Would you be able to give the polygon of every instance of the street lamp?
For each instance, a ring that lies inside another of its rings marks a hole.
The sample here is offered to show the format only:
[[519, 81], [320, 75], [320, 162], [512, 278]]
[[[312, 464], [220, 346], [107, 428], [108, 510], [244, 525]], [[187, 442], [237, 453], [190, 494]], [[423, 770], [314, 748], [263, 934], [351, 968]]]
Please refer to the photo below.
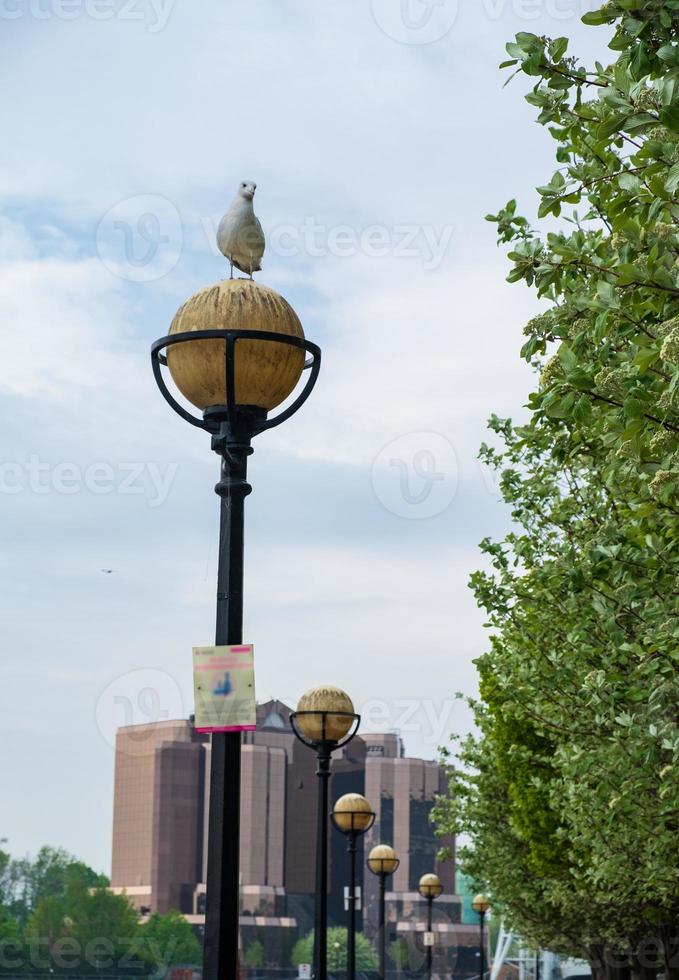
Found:
[[419, 894], [427, 900], [427, 931], [428, 933], [426, 951], [427, 949], [427, 973], [429, 980], [431, 980], [432, 966], [432, 947], [431, 943], [432, 935], [432, 905], [434, 900], [440, 896], [443, 890], [443, 886], [438, 876], [434, 873], [427, 873], [422, 876], [419, 881], [418, 888]]
[[[244, 499], [252, 491], [247, 479], [247, 461], [254, 436], [283, 422], [299, 409], [314, 387], [320, 367], [320, 348], [305, 339], [301, 324], [293, 308], [275, 291], [249, 279], [225, 280], [198, 291], [177, 311], [168, 334], [151, 345], [152, 367], [159, 389], [173, 410], [188, 422], [212, 434], [212, 449], [221, 457], [221, 478], [214, 489], [220, 498], [220, 524], [217, 583], [216, 646], [242, 643]], [[203, 980], [237, 980], [239, 924], [239, 840], [241, 732], [232, 730], [212, 732]], [[203, 415], [195, 415], [178, 402], [167, 386], [163, 367], [167, 367], [176, 387]], [[283, 403], [293, 392], [307, 366], [310, 374], [297, 398], [270, 419], [268, 413]], [[305, 351], [312, 356], [305, 363]]]
[[314, 968], [316, 980], [325, 980], [327, 973], [328, 808], [328, 785], [332, 752], [348, 743], [356, 733], [360, 720], [348, 695], [336, 687], [326, 686], [312, 689], [304, 694], [299, 700], [296, 711], [289, 716], [294, 734], [305, 744], [317, 752], [318, 800], [316, 856], [316, 892], [314, 941]]
[[480, 920], [480, 964], [479, 979], [483, 980], [485, 969], [485, 958], [484, 929], [485, 917], [490, 907], [490, 903], [484, 894], [477, 894], [472, 901], [472, 908], [479, 914]]
[[347, 835], [348, 841], [349, 867], [348, 914], [347, 975], [347, 980], [355, 980], [356, 972], [355, 956], [356, 904], [356, 838], [371, 828], [376, 817], [367, 799], [360, 794], [348, 793], [336, 800], [331, 816], [335, 827], [341, 832]]
[[385, 895], [386, 885], [386, 878], [396, 871], [400, 862], [395, 851], [390, 845], [378, 844], [371, 849], [367, 860], [367, 864], [371, 872], [378, 876], [379, 880], [379, 972], [380, 980], [385, 980], [386, 974], [386, 960], [385, 953], [386, 935]]

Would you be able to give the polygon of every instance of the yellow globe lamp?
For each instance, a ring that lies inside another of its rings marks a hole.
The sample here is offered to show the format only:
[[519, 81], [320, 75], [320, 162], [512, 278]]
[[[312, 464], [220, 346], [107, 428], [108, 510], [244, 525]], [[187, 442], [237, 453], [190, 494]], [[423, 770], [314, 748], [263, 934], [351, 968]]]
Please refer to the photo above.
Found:
[[[290, 304], [274, 290], [258, 282], [245, 279], [228, 279], [200, 289], [181, 306], [172, 321], [168, 335], [208, 330], [251, 330], [282, 333], [303, 340], [304, 334], [299, 318]], [[304, 350], [283, 342], [241, 338], [236, 340], [234, 361], [235, 403], [239, 406], [251, 406], [269, 411], [283, 402], [295, 389], [304, 368]], [[177, 388], [193, 405], [202, 410], [214, 406], [227, 404], [227, 382], [224, 341], [217, 339], [198, 339], [171, 344], [167, 351], [167, 365]]]
[[345, 692], [336, 687], [327, 685], [313, 688], [302, 695], [298, 703], [294, 718], [295, 726], [303, 737], [310, 743], [330, 742], [339, 743], [346, 737], [357, 719], [351, 699]]

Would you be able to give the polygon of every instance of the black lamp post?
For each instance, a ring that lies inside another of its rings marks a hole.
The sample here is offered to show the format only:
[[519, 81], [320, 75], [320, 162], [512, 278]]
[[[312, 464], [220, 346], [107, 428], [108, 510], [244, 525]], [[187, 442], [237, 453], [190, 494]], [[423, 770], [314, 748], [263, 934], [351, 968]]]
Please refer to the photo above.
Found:
[[438, 876], [433, 873], [427, 873], [421, 877], [418, 886], [418, 890], [421, 896], [425, 898], [427, 902], [427, 931], [429, 934], [426, 948], [427, 954], [426, 958], [427, 972], [427, 977], [431, 980], [432, 968], [432, 945], [430, 944], [432, 929], [432, 906], [435, 899], [440, 896], [443, 890], [443, 886]]
[[335, 827], [348, 837], [349, 870], [347, 967], [347, 980], [355, 980], [356, 974], [355, 951], [356, 916], [356, 839], [372, 827], [375, 819], [375, 815], [367, 799], [360, 794], [348, 793], [339, 798], [335, 804], [331, 815]]
[[[214, 489], [221, 499], [217, 584], [216, 646], [242, 643], [244, 511], [244, 498], [252, 491], [246, 477], [252, 437], [283, 422], [298, 410], [314, 388], [320, 367], [320, 348], [305, 339], [300, 323], [290, 304], [271, 289], [246, 279], [226, 280], [199, 291], [180, 308], [167, 335], [154, 343], [151, 351], [154, 376], [164, 398], [182, 418], [212, 435], [212, 449], [221, 457], [221, 478]], [[241, 732], [232, 730], [212, 733], [203, 980], [238, 980], [239, 914], [239, 841]], [[162, 366], [167, 366], [178, 389], [203, 415], [197, 417], [180, 404], [167, 388]], [[271, 419], [266, 416], [292, 394], [307, 366], [311, 373], [297, 398]], [[305, 364], [305, 351], [312, 356]], [[255, 323], [257, 330], [244, 328]]]
[[477, 894], [472, 901], [472, 908], [479, 914], [480, 920], [480, 962], [479, 979], [483, 980], [485, 972], [485, 942], [484, 933], [485, 917], [490, 907], [490, 903], [484, 894]]
[[357, 732], [361, 717], [354, 712], [350, 697], [337, 688], [328, 686], [312, 689], [304, 694], [290, 717], [291, 726], [295, 734], [303, 743], [317, 752], [318, 799], [316, 855], [316, 891], [314, 945], [314, 974], [317, 980], [325, 980], [327, 973], [328, 830], [328, 785], [332, 752], [348, 743]]
[[400, 863], [395, 851], [391, 846], [383, 844], [377, 844], [371, 850], [367, 860], [367, 864], [371, 872], [378, 876], [379, 880], [379, 932], [378, 936], [379, 948], [379, 972], [380, 980], [386, 980], [386, 923], [385, 902], [386, 878], [396, 871]]

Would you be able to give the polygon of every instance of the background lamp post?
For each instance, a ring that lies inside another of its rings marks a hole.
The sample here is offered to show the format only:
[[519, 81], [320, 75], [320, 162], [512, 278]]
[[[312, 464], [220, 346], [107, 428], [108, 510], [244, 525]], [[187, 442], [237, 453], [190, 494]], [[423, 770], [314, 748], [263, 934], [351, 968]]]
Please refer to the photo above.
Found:
[[298, 739], [317, 752], [318, 799], [316, 856], [316, 886], [314, 948], [314, 974], [317, 980], [325, 980], [327, 973], [328, 826], [328, 785], [332, 752], [348, 743], [356, 734], [360, 720], [348, 695], [336, 687], [326, 686], [312, 689], [301, 696], [296, 711], [290, 715], [291, 726]]
[[[171, 324], [169, 334], [153, 343], [151, 352], [154, 377], [166, 401], [184, 420], [212, 434], [212, 448], [221, 458], [221, 478], [214, 489], [220, 498], [220, 523], [217, 580], [216, 646], [242, 643], [243, 587], [244, 498], [252, 491], [246, 477], [248, 456], [252, 453], [251, 440], [256, 435], [283, 422], [299, 409], [314, 387], [320, 367], [320, 348], [306, 340], [298, 317], [290, 305], [276, 292], [252, 280], [232, 279], [201, 289], [180, 308]], [[212, 733], [203, 980], [237, 980], [239, 925], [239, 836], [241, 731]], [[179, 403], [167, 387], [163, 367], [167, 367], [177, 388], [203, 415], [195, 415]], [[291, 396], [307, 366], [311, 370], [305, 384], [293, 402], [270, 419], [267, 414]]]
[[[418, 890], [421, 896], [425, 898], [427, 902], [427, 933], [432, 934], [432, 909], [433, 901], [440, 896], [443, 890], [443, 886], [438, 876], [434, 873], [427, 873], [421, 877], [418, 886]], [[426, 947], [426, 957], [427, 977], [431, 980], [432, 966], [432, 955], [433, 947], [428, 943]]]
[[367, 860], [367, 864], [371, 872], [378, 876], [379, 880], [379, 972], [380, 980], [386, 980], [386, 925], [385, 902], [386, 878], [396, 871], [400, 862], [393, 848], [385, 844], [378, 844], [371, 849]]
[[356, 839], [372, 827], [375, 819], [375, 815], [367, 799], [360, 794], [348, 793], [336, 800], [331, 816], [335, 827], [348, 837], [349, 870], [347, 967], [347, 980], [355, 980], [356, 972], [355, 956], [356, 904]]
[[479, 974], [480, 980], [483, 980], [485, 969], [485, 948], [484, 931], [485, 917], [490, 907], [490, 903], [484, 894], [478, 894], [473, 898], [472, 907], [479, 915], [480, 919], [480, 969]]

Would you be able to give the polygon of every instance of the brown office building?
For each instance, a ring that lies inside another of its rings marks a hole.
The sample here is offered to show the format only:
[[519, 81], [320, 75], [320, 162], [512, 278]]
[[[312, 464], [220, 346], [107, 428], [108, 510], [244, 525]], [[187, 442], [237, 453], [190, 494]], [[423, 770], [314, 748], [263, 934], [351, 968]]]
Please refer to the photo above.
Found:
[[[125, 891], [138, 908], [161, 912], [177, 907], [199, 928], [203, 926], [210, 757], [210, 737], [196, 733], [189, 719], [120, 728], [116, 740], [113, 836], [111, 884], [116, 891]], [[243, 734], [241, 810], [241, 939], [245, 946], [255, 938], [263, 939], [270, 959], [284, 960], [294, 941], [313, 927], [317, 785], [314, 754], [293, 736], [288, 721], [290, 709], [279, 701], [271, 701], [257, 707], [257, 731]], [[474, 946], [476, 933], [473, 927], [460, 925], [460, 901], [455, 894], [454, 861], [437, 864], [436, 853], [441, 844], [434, 836], [428, 819], [435, 795], [446, 790], [444, 774], [437, 762], [404, 757], [401, 739], [395, 734], [359, 735], [332, 757], [331, 802], [346, 792], [360, 792], [369, 799], [376, 813], [375, 825], [359, 842], [359, 883], [363, 872], [363, 929], [371, 935], [377, 927], [377, 880], [365, 867], [364, 856], [377, 841], [393, 844], [402, 863], [388, 885], [387, 914], [390, 942], [401, 936], [409, 942], [421, 933], [425, 911], [416, 889], [421, 874], [436, 869], [444, 884], [444, 894], [436, 901], [437, 943], [449, 949]], [[331, 830], [329, 924], [344, 924], [344, 887], [347, 857], [345, 836]]]

